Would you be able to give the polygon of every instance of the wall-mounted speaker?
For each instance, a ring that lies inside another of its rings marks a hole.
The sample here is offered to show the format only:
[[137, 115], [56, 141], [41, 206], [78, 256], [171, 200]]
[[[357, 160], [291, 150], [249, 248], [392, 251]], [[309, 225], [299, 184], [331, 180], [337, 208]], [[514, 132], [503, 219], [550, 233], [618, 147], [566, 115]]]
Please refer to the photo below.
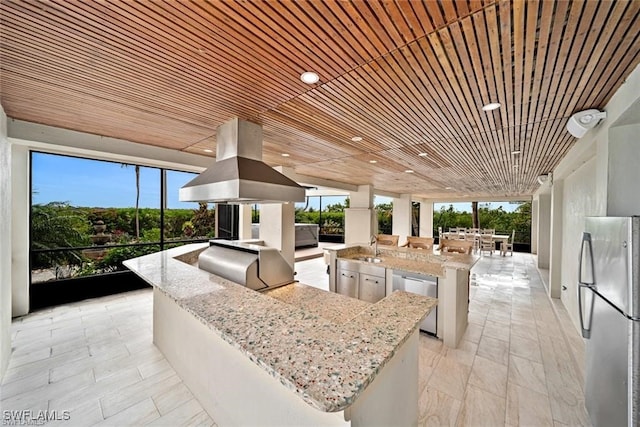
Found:
[[606, 112], [602, 112], [596, 109], [590, 109], [575, 113], [570, 117], [566, 127], [569, 133], [575, 137], [580, 138], [584, 136], [588, 130], [596, 126], [600, 120], [606, 118]]

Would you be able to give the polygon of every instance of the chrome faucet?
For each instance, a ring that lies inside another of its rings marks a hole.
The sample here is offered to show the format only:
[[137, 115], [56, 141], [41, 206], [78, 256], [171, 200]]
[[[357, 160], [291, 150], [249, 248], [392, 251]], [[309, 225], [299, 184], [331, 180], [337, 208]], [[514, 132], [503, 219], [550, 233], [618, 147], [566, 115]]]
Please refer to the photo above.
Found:
[[370, 244], [374, 246], [373, 247], [374, 251], [373, 256], [376, 257], [378, 256], [378, 252], [377, 245], [378, 240], [376, 235], [372, 235], [371, 238]]

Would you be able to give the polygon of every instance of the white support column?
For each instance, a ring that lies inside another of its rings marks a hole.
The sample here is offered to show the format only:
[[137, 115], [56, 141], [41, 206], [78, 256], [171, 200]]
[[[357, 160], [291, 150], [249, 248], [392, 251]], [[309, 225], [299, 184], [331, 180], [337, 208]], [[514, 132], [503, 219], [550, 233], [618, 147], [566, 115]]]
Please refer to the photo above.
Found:
[[420, 237], [433, 237], [433, 202], [420, 202], [419, 229], [419, 233]]
[[372, 235], [377, 233], [377, 228], [375, 225], [375, 211], [373, 208], [373, 197], [374, 199], [373, 187], [369, 185], [358, 186], [358, 192], [350, 192], [350, 207], [345, 209], [345, 244], [362, 243], [368, 243]]
[[239, 204], [239, 222], [238, 226], [239, 240], [247, 240], [252, 238], [252, 229], [251, 231], [252, 223], [252, 209], [253, 205], [249, 204]]
[[531, 245], [531, 254], [538, 254], [538, 233], [539, 211], [539, 199], [537, 195], [532, 199], [531, 206], [531, 233], [530, 237]]
[[400, 236], [399, 241], [399, 245], [405, 244], [407, 236], [411, 236], [412, 232], [412, 211], [411, 194], [402, 194], [400, 198], [393, 198], [393, 205], [392, 228], [392, 234]]
[[551, 202], [551, 221], [550, 238], [549, 293], [552, 298], [560, 298], [562, 285], [561, 280], [561, 276], [563, 240], [563, 192], [564, 180], [555, 180], [552, 187]]
[[11, 249], [12, 271], [11, 275], [12, 291], [12, 317], [26, 315], [29, 311], [29, 288], [30, 284], [29, 259], [29, 212], [30, 208], [29, 203], [30, 186], [29, 181], [29, 152], [28, 147], [12, 145], [11, 150], [11, 157], [12, 169], [11, 174], [12, 188], [11, 192], [12, 196], [11, 209], [12, 214], [11, 225], [12, 232]]
[[7, 138], [7, 118], [0, 104], [0, 384], [8, 366], [11, 354], [11, 334], [12, 266], [12, 159], [11, 147]]
[[550, 261], [550, 253], [551, 219], [551, 195], [545, 193], [539, 195], [538, 202], [538, 234], [533, 238], [537, 238], [538, 267], [542, 269], [549, 269]]
[[260, 231], [259, 238], [264, 241], [266, 246], [279, 249], [284, 258], [293, 268], [295, 261], [295, 203], [283, 203], [281, 204], [260, 204]]

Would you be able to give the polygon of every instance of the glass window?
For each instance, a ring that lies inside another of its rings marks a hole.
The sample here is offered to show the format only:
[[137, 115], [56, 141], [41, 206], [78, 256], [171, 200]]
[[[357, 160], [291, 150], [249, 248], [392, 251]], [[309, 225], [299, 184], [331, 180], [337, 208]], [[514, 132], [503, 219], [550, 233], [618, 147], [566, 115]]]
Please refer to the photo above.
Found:
[[179, 189], [198, 175], [194, 173], [166, 170], [166, 198], [164, 216], [164, 237], [167, 243], [188, 239], [204, 239], [215, 237], [215, 210], [212, 204], [193, 202], [183, 202], [179, 201]]
[[94, 275], [124, 270], [122, 261], [166, 248], [164, 243], [174, 246], [194, 241], [204, 241], [215, 234], [215, 213], [207, 204], [187, 203], [178, 201], [179, 188], [197, 175], [196, 174], [128, 164], [44, 153], [31, 152], [31, 247], [32, 283]]

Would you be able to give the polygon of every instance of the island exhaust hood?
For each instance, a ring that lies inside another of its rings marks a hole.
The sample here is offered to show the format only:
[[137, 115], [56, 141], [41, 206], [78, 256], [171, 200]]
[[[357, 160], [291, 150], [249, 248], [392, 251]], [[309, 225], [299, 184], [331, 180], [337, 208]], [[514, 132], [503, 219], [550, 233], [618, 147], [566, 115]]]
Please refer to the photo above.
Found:
[[217, 142], [216, 162], [202, 173], [179, 189], [179, 201], [187, 201], [229, 203], [239, 204], [246, 203], [267, 203], [300, 202], [305, 201], [305, 189], [289, 178], [262, 162], [262, 127], [254, 123], [235, 118], [218, 127], [216, 136]]

